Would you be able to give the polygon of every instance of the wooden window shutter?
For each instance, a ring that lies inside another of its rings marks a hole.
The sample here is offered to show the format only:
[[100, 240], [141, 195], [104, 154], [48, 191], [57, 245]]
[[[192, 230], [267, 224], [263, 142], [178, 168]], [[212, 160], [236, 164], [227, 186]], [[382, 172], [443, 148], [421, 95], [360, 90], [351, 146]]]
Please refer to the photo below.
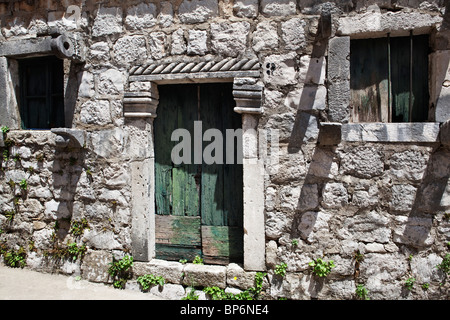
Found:
[[65, 126], [64, 107], [64, 80], [63, 61], [53, 56], [46, 57], [34, 58], [19, 60], [20, 93], [20, 110], [22, 122], [23, 129], [47, 129]]
[[373, 39], [352, 40], [350, 51], [350, 77], [352, 113], [352, 121], [357, 122], [413, 122], [426, 121], [428, 117], [428, 35], [400, 37], [392, 37]]

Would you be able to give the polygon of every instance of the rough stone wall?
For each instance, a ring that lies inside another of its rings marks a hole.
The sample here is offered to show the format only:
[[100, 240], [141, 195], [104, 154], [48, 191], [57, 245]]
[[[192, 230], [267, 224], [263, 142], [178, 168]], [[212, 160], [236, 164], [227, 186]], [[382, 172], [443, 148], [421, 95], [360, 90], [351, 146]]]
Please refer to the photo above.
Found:
[[[106, 271], [113, 255], [119, 257], [132, 251], [132, 177], [137, 171], [136, 164], [149, 158], [151, 123], [147, 120], [128, 121], [123, 116], [124, 91], [145, 91], [149, 83], [128, 83], [130, 67], [152, 62], [198, 61], [219, 58], [257, 58], [260, 62], [264, 113], [259, 119], [258, 129], [279, 129], [279, 163], [265, 166], [265, 223], [267, 276], [264, 286], [266, 298], [313, 299], [354, 299], [356, 286], [363, 283], [372, 299], [448, 299], [448, 286], [444, 274], [435, 267], [450, 250], [450, 220], [446, 211], [450, 207], [449, 170], [449, 151], [438, 142], [391, 142], [342, 141], [333, 147], [317, 144], [322, 122], [332, 121], [347, 123], [344, 76], [339, 68], [330, 67], [329, 41], [349, 42], [345, 35], [368, 32], [365, 18], [380, 16], [380, 28], [402, 30], [431, 24], [440, 27], [445, 12], [444, 1], [372, 1], [244, 0], [226, 1], [208, 0], [144, 1], [36, 1], [0, 3], [1, 43], [64, 31], [77, 33], [83, 38], [87, 49], [85, 63], [69, 66], [77, 85], [67, 95], [77, 91], [71, 127], [86, 131], [86, 143], [80, 148], [57, 148], [54, 133], [22, 131], [13, 126], [3, 139], [15, 142], [13, 146], [4, 146], [1, 151], [8, 150], [8, 160], [3, 159], [0, 175], [0, 242], [9, 250], [23, 247], [27, 253], [27, 266], [39, 270], [80, 274], [91, 281], [111, 282]], [[135, 276], [147, 273], [164, 276], [170, 284], [165, 287], [167, 296], [182, 297], [189, 274], [200, 285], [245, 289], [252, 286], [255, 272], [246, 272], [239, 266], [199, 266], [153, 260], [149, 263], [135, 261], [134, 270]], [[65, 248], [73, 242], [88, 247], [84, 259], [54, 259], [55, 248]], [[309, 262], [318, 258], [334, 261], [336, 266], [327, 278], [318, 278], [312, 274]], [[445, 57], [450, 48], [448, 35], [435, 35], [436, 49]], [[74, 231], [73, 224], [85, 218], [89, 225], [79, 236]], [[405, 25], [389, 26], [391, 14], [398, 14]], [[287, 272], [284, 277], [274, 274], [274, 268], [286, 262]], [[413, 291], [405, 289], [405, 280], [412, 277], [417, 280]], [[445, 97], [447, 87], [437, 85], [435, 96]], [[331, 15], [329, 34], [326, 30], [324, 12]], [[25, 191], [19, 185], [24, 178], [28, 183]], [[357, 252], [365, 258], [356, 262]], [[425, 283], [429, 284], [428, 291], [420, 288]], [[67, 11], [74, 4], [74, 11]]]

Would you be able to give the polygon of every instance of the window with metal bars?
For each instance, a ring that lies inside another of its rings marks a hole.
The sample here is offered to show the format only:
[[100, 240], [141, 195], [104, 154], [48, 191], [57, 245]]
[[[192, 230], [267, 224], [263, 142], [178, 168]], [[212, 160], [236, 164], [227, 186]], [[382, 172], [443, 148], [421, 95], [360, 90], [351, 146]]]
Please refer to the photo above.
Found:
[[19, 60], [20, 98], [19, 102], [21, 119], [23, 129], [48, 129], [65, 126], [64, 105], [64, 75], [63, 60], [53, 56], [47, 56], [45, 57], [31, 58]]
[[352, 118], [352, 122], [422, 122], [428, 120], [428, 106], [429, 102], [428, 81], [428, 64], [429, 42], [428, 35], [418, 35], [414, 37], [411, 32], [410, 36], [404, 37], [390, 37], [371, 39], [359, 39], [351, 40], [350, 49], [350, 77]]

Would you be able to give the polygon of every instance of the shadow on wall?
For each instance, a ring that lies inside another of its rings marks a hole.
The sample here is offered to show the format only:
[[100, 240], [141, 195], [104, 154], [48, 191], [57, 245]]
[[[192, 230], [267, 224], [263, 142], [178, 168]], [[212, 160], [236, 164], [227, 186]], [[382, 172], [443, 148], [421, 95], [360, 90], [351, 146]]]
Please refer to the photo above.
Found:
[[394, 233], [394, 242], [400, 242], [418, 248], [429, 247], [434, 243], [436, 235], [432, 234], [433, 220], [434, 215], [450, 207], [450, 195], [446, 192], [450, 187], [449, 183], [450, 171], [450, 163], [449, 150], [443, 147], [439, 147], [430, 157], [423, 178], [417, 190], [415, 198], [410, 213], [407, 218], [403, 232]]

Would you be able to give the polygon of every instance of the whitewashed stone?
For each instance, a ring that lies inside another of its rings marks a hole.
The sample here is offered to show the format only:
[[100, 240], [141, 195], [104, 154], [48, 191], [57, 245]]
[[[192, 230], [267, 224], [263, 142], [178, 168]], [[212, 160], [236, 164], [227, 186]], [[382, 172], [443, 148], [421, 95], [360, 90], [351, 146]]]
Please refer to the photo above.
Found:
[[110, 49], [107, 42], [98, 42], [93, 44], [90, 48], [89, 55], [90, 55], [90, 59], [101, 62], [105, 62], [109, 60], [110, 58]]
[[293, 18], [281, 24], [282, 36], [284, 43], [284, 48], [291, 50], [296, 50], [305, 48], [306, 44], [306, 41], [304, 28], [306, 24], [305, 20], [301, 18]]
[[104, 100], [99, 100], [97, 101], [88, 101], [82, 105], [80, 113], [80, 121], [86, 124], [105, 125], [111, 123], [110, 106], [108, 101]]
[[168, 283], [161, 287], [157, 286], [152, 286], [149, 291], [149, 293], [162, 298], [162, 299], [175, 300], [181, 300], [185, 295], [185, 288], [181, 285]]
[[265, 229], [266, 237], [269, 239], [273, 239], [275, 240], [279, 238], [287, 231], [286, 229], [288, 226], [288, 219], [286, 219], [286, 214], [285, 214], [281, 212], [267, 212], [266, 215]]
[[297, 80], [297, 73], [295, 67], [295, 61], [296, 53], [289, 53], [282, 55], [272, 55], [268, 56], [264, 59], [263, 66], [264, 73], [263, 74], [263, 80], [265, 84], [277, 85], [281, 86], [293, 84], [296, 84]]
[[379, 151], [374, 148], [370, 147], [357, 147], [347, 153], [343, 154], [341, 164], [341, 169], [342, 173], [354, 175], [354, 176], [364, 178], [369, 178], [381, 175], [384, 169], [383, 155]]
[[172, 33], [172, 39], [171, 54], [174, 55], [184, 54], [185, 53], [187, 48], [186, 43], [184, 36], [184, 29], [180, 28], [178, 29]]
[[422, 283], [439, 282], [443, 280], [443, 273], [439, 271], [440, 270], [435, 267], [442, 262], [442, 258], [432, 252], [430, 255], [424, 257], [420, 256], [413, 256], [410, 263], [411, 265], [411, 270], [418, 283]]
[[326, 64], [325, 57], [315, 57], [311, 58], [310, 55], [304, 55], [300, 57], [299, 72], [299, 82], [302, 83], [309, 84], [324, 85], [325, 81], [326, 73]]
[[78, 96], [81, 97], [90, 98], [94, 96], [95, 94], [94, 77], [92, 73], [86, 71], [82, 73], [80, 86], [79, 87]]
[[93, 247], [97, 249], [110, 250], [118, 249], [122, 249], [121, 244], [116, 240], [113, 232], [109, 230], [103, 230], [99, 231], [92, 229], [87, 229], [84, 233], [82, 239], [88, 246]]
[[95, 37], [117, 34], [122, 32], [122, 9], [118, 7], [109, 7], [111, 8], [104, 7], [100, 7], [97, 11], [95, 19], [92, 28], [92, 35]]
[[374, 186], [370, 186], [368, 190], [355, 190], [352, 196], [352, 204], [361, 208], [364, 208], [375, 205], [378, 203], [378, 195], [379, 191], [377, 185], [372, 185]]
[[10, 37], [16, 36], [25, 35], [27, 34], [27, 30], [25, 26], [25, 23], [22, 18], [18, 17], [15, 17], [15, 18], [7, 23], [7, 27], [2, 28], [3, 33], [7, 38]]
[[108, 269], [112, 260], [112, 254], [104, 251], [91, 250], [88, 251], [83, 260], [83, 263], [81, 267], [83, 277], [87, 279], [88, 281], [97, 282], [111, 283], [112, 280], [108, 273]]
[[404, 35], [407, 35], [407, 30], [422, 28], [423, 29], [430, 28], [442, 22], [442, 17], [436, 15], [432, 15], [428, 13], [416, 12], [406, 12], [402, 11], [396, 12], [391, 12], [381, 13], [378, 7], [378, 10], [356, 15], [349, 17], [344, 17], [339, 19], [339, 27], [337, 33], [340, 35], [353, 35], [357, 34], [360, 37], [366, 37], [369, 35], [381, 35], [386, 32], [403, 32]]
[[123, 131], [119, 129], [113, 129], [111, 130], [105, 130], [92, 132], [90, 136], [89, 146], [94, 153], [99, 156], [106, 158], [114, 158], [119, 156], [123, 151], [125, 140], [127, 137]]
[[189, 23], [187, 24], [204, 22], [218, 15], [218, 0], [184, 0], [180, 5], [178, 10], [180, 21], [183, 23]]
[[158, 23], [163, 27], [169, 27], [172, 25], [173, 21], [173, 9], [172, 4], [168, 1], [162, 1], [160, 4], [161, 8], [160, 9], [160, 13], [158, 16]]
[[124, 89], [125, 78], [123, 73], [115, 69], [109, 69], [104, 71], [98, 75], [97, 88], [99, 94], [108, 96], [115, 95], [119, 95], [123, 93]]
[[234, 2], [233, 6], [233, 10], [236, 16], [239, 17], [254, 18], [257, 16], [258, 12], [258, 0], [238, 0]]
[[314, 211], [309, 211], [302, 214], [301, 217], [300, 224], [298, 225], [298, 229], [300, 233], [302, 239], [307, 241], [311, 243], [323, 236], [325, 234], [329, 232], [329, 226], [328, 221], [331, 219], [332, 215], [323, 211], [316, 212]]
[[116, 62], [122, 65], [126, 65], [132, 63], [137, 63], [147, 59], [147, 55], [146, 42], [144, 36], [124, 36], [116, 41], [113, 47], [114, 59]]
[[325, 208], [340, 208], [348, 203], [348, 195], [347, 190], [342, 183], [327, 183], [324, 187], [322, 193], [322, 203]]
[[241, 54], [246, 51], [247, 45], [247, 39], [250, 28], [250, 24], [245, 21], [230, 23], [229, 22], [219, 23], [211, 23], [211, 40], [212, 48], [216, 53], [221, 55], [235, 57]]
[[151, 32], [149, 39], [148, 38], [149, 43], [149, 47], [151, 55], [154, 59], [160, 59], [166, 55], [165, 47], [166, 45], [166, 35], [162, 32], [153, 32], [152, 34]]
[[326, 104], [327, 90], [325, 86], [319, 85], [321, 86], [311, 85], [305, 85], [303, 88], [297, 89], [289, 92], [285, 99], [284, 104], [286, 106], [292, 108], [296, 110], [305, 110], [303, 111], [312, 110], [326, 110]]
[[263, 13], [268, 16], [281, 16], [294, 15], [296, 12], [296, 1], [290, 0], [263, 0], [261, 1], [262, 13]]
[[431, 229], [432, 227], [432, 219], [430, 218], [410, 217], [400, 216], [395, 219], [400, 225], [394, 229], [393, 234], [393, 241], [397, 243], [405, 244], [420, 248], [425, 247], [431, 246], [434, 242], [434, 235]]
[[127, 9], [127, 14], [125, 20], [125, 24], [129, 29], [134, 30], [141, 30], [146, 28], [150, 28], [156, 25], [156, 8], [155, 4], [151, 3], [148, 4], [144, 3], [139, 4], [131, 7]]
[[184, 268], [184, 277], [183, 284], [189, 286], [193, 283], [198, 286], [205, 286], [203, 287], [212, 286], [216, 286], [220, 288], [226, 288], [226, 267], [222, 266], [204, 265], [191, 264], [187, 264]]
[[423, 177], [427, 167], [429, 156], [429, 154], [414, 150], [409, 150], [393, 154], [390, 160], [390, 173], [394, 176], [399, 179], [407, 179], [413, 181], [420, 181]]
[[356, 215], [358, 216], [346, 218], [343, 224], [343, 228], [339, 230], [340, 235], [348, 239], [356, 240], [366, 242], [388, 243], [390, 239], [391, 233], [389, 226], [389, 219], [376, 211], [371, 211]]
[[255, 30], [252, 35], [253, 36], [252, 45], [254, 50], [258, 52], [265, 50], [272, 50], [278, 48], [278, 38], [277, 27], [275, 23], [265, 21], [258, 24]]
[[412, 209], [416, 196], [417, 189], [413, 186], [409, 185], [394, 185], [391, 190], [391, 194], [390, 209], [397, 211], [409, 211]]
[[52, 199], [52, 200], [49, 201], [45, 203], [44, 208], [45, 206], [44, 213], [44, 218], [47, 220], [55, 220], [63, 218], [70, 218], [71, 214], [68, 208], [68, 206], [66, 202], [59, 202]]
[[204, 30], [189, 30], [188, 37], [188, 41], [187, 52], [188, 54], [197, 55], [205, 55], [208, 49], [207, 46], [207, 32]]
[[34, 244], [37, 249], [47, 250], [52, 248], [52, 237], [53, 230], [51, 229], [40, 229], [42, 230], [35, 231], [33, 234]]

